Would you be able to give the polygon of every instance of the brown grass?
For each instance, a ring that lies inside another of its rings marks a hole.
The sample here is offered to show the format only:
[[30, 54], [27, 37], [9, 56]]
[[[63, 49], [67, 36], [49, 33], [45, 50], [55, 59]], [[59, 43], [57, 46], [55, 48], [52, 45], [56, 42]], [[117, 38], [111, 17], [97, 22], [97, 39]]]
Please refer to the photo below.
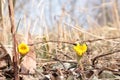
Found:
[[[89, 42], [86, 42], [88, 46], [88, 51], [84, 56], [82, 60], [83, 65], [86, 70], [88, 65], [89, 66], [92, 65], [92, 61], [96, 56], [106, 54], [111, 52], [116, 51], [120, 49], [120, 28], [118, 6], [115, 2], [115, 1], [111, 2], [110, 4], [105, 3], [100, 6], [96, 6], [95, 9], [103, 8], [108, 5], [111, 5], [112, 7], [112, 13], [110, 13], [113, 21], [110, 23], [105, 20], [106, 21], [104, 25], [99, 24], [97, 21], [91, 21], [91, 16], [88, 16], [87, 19], [88, 23], [90, 27], [87, 29], [83, 28], [81, 25], [80, 26], [76, 20], [75, 23], [77, 24], [73, 24], [75, 25], [62, 21], [66, 18], [64, 17], [71, 17], [73, 16], [66, 12], [68, 11], [63, 10], [63, 12], [60, 16], [60, 20], [55, 24], [54, 24], [52, 28], [47, 27], [47, 25], [44, 18], [45, 18], [45, 15], [43, 14], [40, 15], [40, 19], [42, 15], [43, 17], [43, 24], [44, 28], [42, 28], [40, 24], [39, 29], [42, 29], [43, 33], [40, 35], [34, 35], [34, 34], [29, 32], [30, 25], [28, 25], [32, 23], [27, 23], [25, 18], [23, 19], [25, 27], [29, 27], [25, 29], [26, 33], [24, 34], [23, 35], [22, 31], [17, 31], [20, 33], [16, 33], [18, 42], [24, 41], [28, 40], [28, 34], [32, 34], [32, 38], [31, 39], [35, 42], [31, 43], [27, 43], [29, 44], [33, 44], [38, 42], [42, 42], [34, 45], [33, 46], [35, 47], [35, 51], [37, 56], [37, 67], [40, 68], [42, 64], [44, 64], [50, 62], [55, 65], [53, 57], [54, 58], [56, 58], [62, 61], [65, 60], [63, 61], [69, 62], [69, 60], [72, 60], [74, 62], [76, 59], [76, 53], [73, 51], [72, 46], [74, 46], [68, 43], [73, 43], [78, 41], [81, 42], [87, 41]], [[116, 53], [106, 56], [104, 56], [98, 59], [97, 61], [98, 61], [96, 65], [98, 69], [99, 68], [105, 67], [112, 69], [112, 70], [119, 69], [120, 67], [116, 65], [120, 65], [119, 63], [120, 59], [120, 53], [118, 52], [114, 52]], [[3, 23], [4, 25], [4, 27], [0, 27], [0, 42], [4, 41], [5, 43], [2, 44], [11, 44], [11, 38], [10, 40], [11, 35], [9, 31], [10, 29], [9, 23], [9, 19], [5, 18]], [[33, 27], [32, 26], [33, 32], [38, 28]], [[53, 42], [47, 42], [48, 41], [49, 41], [52, 40]], [[91, 42], [88, 40], [94, 40]], [[85, 8], [85, 12], [87, 9], [88, 8]], [[115, 40], [114, 37], [117, 37]], [[96, 39], [100, 39], [101, 40], [96, 40]], [[59, 42], [55, 42], [53, 41], [57, 41]], [[40, 8], [43, 9], [43, 7]], [[34, 21], [33, 24], [35, 23]]]

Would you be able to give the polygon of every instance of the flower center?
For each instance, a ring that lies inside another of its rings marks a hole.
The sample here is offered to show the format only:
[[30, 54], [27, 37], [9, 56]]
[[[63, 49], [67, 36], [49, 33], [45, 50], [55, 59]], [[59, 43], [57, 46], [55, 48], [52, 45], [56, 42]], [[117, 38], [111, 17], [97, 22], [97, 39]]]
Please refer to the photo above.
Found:
[[22, 46], [21, 49], [23, 50], [28, 49], [24, 46]]

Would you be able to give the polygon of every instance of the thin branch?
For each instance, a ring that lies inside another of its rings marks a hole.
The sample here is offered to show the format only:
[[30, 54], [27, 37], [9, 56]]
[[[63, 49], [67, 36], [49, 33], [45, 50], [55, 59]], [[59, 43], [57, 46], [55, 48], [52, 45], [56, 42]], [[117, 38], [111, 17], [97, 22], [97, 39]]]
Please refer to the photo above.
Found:
[[[28, 44], [30, 46], [36, 45], [41, 43], [45, 43], [46, 42], [46, 43], [50, 42], [55, 43], [63, 43], [70, 44], [74, 44], [76, 42], [63, 41], [58, 41], [51, 40], [47, 41], [43, 42], [45, 41], [42, 41], [34, 43]], [[114, 37], [110, 38], [106, 38], [102, 39], [102, 38], [90, 40], [81, 41], [84, 43], [87, 42], [91, 42], [89, 43], [94, 42], [104, 40], [108, 40], [119, 39], [120, 37]]]
[[64, 68], [65, 70], [66, 68], [62, 61], [57, 58], [52, 58], [53, 60], [58, 61], [61, 63]]
[[[115, 75], [120, 75], [120, 71], [119, 70], [117, 71], [107, 67], [103, 67], [101, 70], [102, 72], [106, 70], [109, 71], [110, 71]], [[99, 74], [100, 76], [100, 73]]]
[[59, 41], [49, 40], [50, 41], [42, 41], [34, 43], [28, 44], [30, 46], [36, 45], [41, 43], [45, 43], [46, 42], [46, 43], [50, 42], [55, 43], [62, 43], [73, 44], [72, 42], [63, 41]]
[[82, 42], [92, 42], [104, 40], [104, 41], [107, 40], [119, 39], [120, 37], [120, 36], [117, 37], [105, 38], [102, 39], [102, 38], [91, 40], [87, 40]]
[[100, 59], [99, 58], [103, 57], [114, 54], [114, 53], [119, 52], [120, 52], [120, 50], [115, 50], [115, 51], [104, 54], [97, 56], [92, 60], [92, 66], [95, 67], [95, 64], [96, 60]]
[[65, 56], [70, 59], [72, 59], [72, 58], [63, 52], [59, 50], [57, 51], [59, 52]]

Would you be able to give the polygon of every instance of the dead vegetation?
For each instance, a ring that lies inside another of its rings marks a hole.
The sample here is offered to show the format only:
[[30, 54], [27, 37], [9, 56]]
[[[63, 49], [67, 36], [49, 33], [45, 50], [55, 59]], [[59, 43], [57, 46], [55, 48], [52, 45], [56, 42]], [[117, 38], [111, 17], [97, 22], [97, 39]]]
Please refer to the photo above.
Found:
[[[43, 25], [39, 25], [39, 27], [38, 28], [32, 27], [32, 29], [33, 33], [36, 29], [42, 29], [41, 31], [43, 30], [43, 35], [36, 35], [30, 32], [31, 28], [30, 23], [26, 23], [26, 18], [20, 20], [20, 22], [24, 21], [25, 29], [25, 35], [19, 28], [20, 24], [17, 24], [15, 31], [16, 31], [15, 36], [16, 37], [12, 36], [10, 30], [10, 26], [10, 22], [8, 18], [4, 18], [0, 19], [0, 25], [1, 23], [0, 30], [0, 80], [4, 80], [8, 79], [12, 80], [15, 79], [15, 67], [13, 63], [15, 62], [13, 59], [14, 48], [13, 44], [17, 44], [16, 45], [22, 41], [27, 41], [28, 45], [30, 46], [31, 52], [27, 54], [25, 59], [24, 57], [24, 63], [25, 67], [21, 72], [21, 65], [17, 64], [19, 74], [20, 80], [100, 80], [98, 79], [104, 80], [108, 79], [113, 80], [119, 80], [120, 78], [120, 39], [119, 12], [119, 8], [117, 4], [116, 5], [117, 0], [114, 1], [106, 2], [99, 6], [96, 6], [92, 9], [102, 9], [101, 13], [105, 10], [106, 14], [104, 12], [104, 20], [99, 23], [98, 21], [103, 19], [101, 19], [92, 21], [91, 16], [87, 17], [88, 26], [89, 26], [87, 29], [83, 27], [81, 27], [85, 25], [80, 25], [77, 20], [74, 19], [73, 16], [64, 9], [65, 6], [62, 6], [63, 10], [62, 9], [62, 14], [59, 16], [60, 20], [55, 20], [56, 23], [51, 27], [47, 27], [45, 24], [44, 19], [45, 15], [42, 19], [43, 21]], [[73, 44], [76, 42], [84, 42], [88, 45], [88, 49], [84, 56], [82, 57], [81, 62], [82, 68], [76, 64], [78, 64], [78, 63], [76, 59], [76, 54], [73, 50]], [[112, 6], [112, 13], [110, 13], [106, 12], [104, 7], [109, 5]], [[69, 17], [73, 19], [74, 24], [69, 23], [64, 21], [65, 17]], [[16, 38], [16, 42], [12, 42], [12, 38]], [[4, 17], [3, 16], [1, 12], [0, 17]], [[41, 16], [44, 14], [40, 14], [40, 18], [41, 20]], [[29, 67], [27, 66], [31, 65], [34, 67]], [[3, 11], [3, 10], [0, 6], [0, 10]], [[86, 11], [89, 8], [85, 8]], [[105, 15], [109, 15], [106, 18]], [[31, 70], [35, 70], [32, 73]], [[45, 27], [41, 28], [41, 26]], [[43, 7], [40, 8], [43, 9]], [[32, 23], [35, 24], [35, 22]], [[18, 56], [20, 56], [19, 53]], [[27, 59], [30, 58], [29, 60]]]

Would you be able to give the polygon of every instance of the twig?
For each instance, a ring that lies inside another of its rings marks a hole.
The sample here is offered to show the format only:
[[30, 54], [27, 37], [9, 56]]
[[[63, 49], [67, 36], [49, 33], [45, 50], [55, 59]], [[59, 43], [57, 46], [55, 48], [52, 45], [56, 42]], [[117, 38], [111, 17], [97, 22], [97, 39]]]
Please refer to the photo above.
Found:
[[63, 52], [59, 50], [57, 51], [59, 52], [65, 56], [70, 59], [72, 59], [72, 58]]
[[66, 68], [62, 61], [56, 58], [53, 58], [53, 60], [59, 61], [63, 66], [65, 70]]
[[93, 42], [103, 40], [109, 40], [116, 39], [120, 38], [120, 36], [117, 37], [105, 38], [104, 39], [100, 38], [98, 39], [90, 40], [82, 41], [85, 42]]
[[[81, 41], [84, 43], [85, 42], [90, 42], [91, 43], [92, 42], [104, 40], [109, 40], [116, 39], [120, 38], [120, 36], [117, 37], [107, 38], [102, 39], [102, 38], [90, 40]], [[51, 42], [54, 43], [63, 43], [70, 44], [74, 44], [75, 42], [64, 41], [60, 41], [48, 40], [50, 41], [46, 41], [46, 43]], [[45, 43], [44, 41], [40, 41], [40, 42], [33, 43], [31, 44], [27, 44], [30, 46], [36, 45], [41, 43]]]
[[120, 52], [120, 50], [115, 50], [115, 51], [104, 54], [97, 56], [92, 60], [92, 66], [95, 67], [95, 64], [96, 60], [100, 59], [99, 58], [107, 56], [113, 54], [117, 52]]
[[116, 71], [112, 69], [107, 67], [103, 67], [101, 70], [101, 71], [98, 75], [102, 74], [100, 73], [106, 70], [109, 71], [110, 71], [114, 74], [116, 75], [120, 75], [120, 71], [118, 71], [120, 70]]
[[55, 43], [62, 43], [73, 44], [73, 42], [62, 41], [58, 41], [51, 40], [47, 41], [43, 42], [45, 41], [42, 41], [30, 44], [27, 45], [31, 46], [36, 45], [41, 43], [45, 43], [46, 42], [46, 43], [50, 42]]
[[19, 61], [18, 62], [19, 59], [18, 58], [19, 56], [16, 51], [16, 45], [17, 47], [16, 43], [17, 41], [16, 40], [15, 29], [15, 25], [14, 14], [13, 1], [14, 0], [8, 0], [8, 2], [9, 14], [11, 25], [11, 32], [13, 40], [13, 64], [14, 74], [14, 78], [15, 80], [19, 80], [19, 71], [18, 67]]

